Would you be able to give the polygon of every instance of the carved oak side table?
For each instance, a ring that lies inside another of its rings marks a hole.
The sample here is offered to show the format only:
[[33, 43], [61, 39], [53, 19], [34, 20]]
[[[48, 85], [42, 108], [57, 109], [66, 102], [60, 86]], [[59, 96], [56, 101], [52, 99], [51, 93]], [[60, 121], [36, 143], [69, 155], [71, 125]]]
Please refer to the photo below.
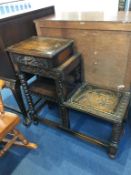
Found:
[[[18, 75], [26, 97], [29, 107], [29, 113], [31, 120], [37, 123], [39, 119], [38, 119], [32, 100], [30, 93], [30, 90], [36, 93], [45, 97], [49, 101], [54, 101], [58, 103], [60, 116], [62, 121], [62, 126], [69, 128], [69, 124], [68, 115], [66, 115], [66, 111], [63, 105], [63, 103], [67, 96], [80, 85], [82, 79], [81, 70], [81, 58], [79, 53], [73, 53], [73, 42], [72, 40], [56, 38], [42, 37], [33, 36], [33, 37], [9, 47], [7, 50], [12, 60], [15, 70]], [[24, 77], [24, 72], [31, 73], [38, 76], [38, 79], [29, 87]], [[52, 84], [52, 80], [53, 82], [55, 84]]]

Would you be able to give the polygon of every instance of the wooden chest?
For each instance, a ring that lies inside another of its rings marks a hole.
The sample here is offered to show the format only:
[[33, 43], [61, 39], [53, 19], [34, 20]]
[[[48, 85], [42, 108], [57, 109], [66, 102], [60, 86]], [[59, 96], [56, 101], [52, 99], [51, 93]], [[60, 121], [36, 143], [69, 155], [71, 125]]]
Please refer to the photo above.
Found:
[[46, 69], [55, 67], [60, 65], [66, 61], [72, 54], [73, 52], [73, 47], [72, 49], [73, 44], [73, 40], [61, 39], [57, 38], [41, 37], [33, 36], [33, 37], [18, 43], [11, 46], [6, 50], [12, 53], [13, 59], [14, 60], [18, 63], [16, 64], [21, 64], [29, 66], [37, 67], [42, 68], [46, 68]]
[[38, 36], [42, 36], [61, 37], [73, 39], [75, 44], [75, 49], [82, 53], [83, 57], [84, 65], [83, 63], [85, 81], [98, 86], [117, 90], [122, 87], [125, 91], [129, 90], [130, 86], [131, 78], [131, 24], [131, 15], [130, 11], [128, 14], [122, 12], [115, 15], [117, 16], [112, 16], [112, 14], [106, 18], [105, 14], [101, 12], [97, 13], [93, 13], [89, 12], [85, 13], [77, 13], [63, 13], [52, 16], [45, 18], [41, 18], [34, 21], [36, 26]]

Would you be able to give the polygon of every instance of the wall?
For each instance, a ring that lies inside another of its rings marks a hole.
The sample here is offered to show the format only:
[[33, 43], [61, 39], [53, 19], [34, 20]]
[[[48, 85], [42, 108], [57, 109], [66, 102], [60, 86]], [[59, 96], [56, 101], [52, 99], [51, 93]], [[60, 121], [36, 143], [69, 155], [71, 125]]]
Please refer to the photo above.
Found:
[[[118, 8], [119, 0], [48, 0], [51, 4], [55, 5], [55, 10], [56, 12], [69, 11], [78, 11], [76, 12], [85, 11], [96, 11], [103, 12], [104, 14], [105, 19], [110, 19], [108, 18], [112, 15], [111, 14], [115, 16], [117, 14], [118, 10]], [[37, 2], [32, 0], [32, 2], [34, 6], [36, 5], [37, 7], [41, 5], [42, 7], [46, 1], [44, 0], [37, 0]]]
[[120, 0], [79, 0], [75, 1], [77, 0], [73, 0], [67, 1], [69, 0], [64, 0], [58, 1], [60, 0], [54, 0], [54, 2], [56, 6], [56, 10], [63, 11], [63, 10], [66, 11], [105, 11], [103, 12], [110, 11], [114, 11], [118, 10], [118, 1]]
[[[4, 18], [5, 17], [14, 15], [37, 9], [38, 9], [49, 6], [50, 5], [55, 5], [55, 8], [56, 12], [67, 11], [78, 11], [76, 12], [83, 11], [99, 11], [104, 12], [105, 17], [109, 18], [108, 17], [108, 15], [113, 14], [115, 15], [117, 13], [118, 9], [118, 4], [119, 0], [36, 0], [38, 1], [32, 0], [25, 0], [23, 1], [12, 3], [14, 7], [15, 8], [11, 8], [11, 3], [8, 3], [6, 6], [8, 6], [10, 7], [5, 7], [5, 5], [4, 5], [4, 9], [5, 13], [4, 14], [1, 8], [3, 7], [0, 7], [0, 18]], [[12, 1], [10, 0], [1, 0], [0, 3], [6, 1]], [[15, 10], [12, 10], [13, 9]]]
[[0, 0], [0, 19], [5, 18], [11, 16], [13, 16], [19, 14], [23, 14], [23, 13], [39, 9], [50, 6], [51, 4], [52, 6], [52, 1], [48, 0], [42, 0], [44, 1], [40, 0], [35, 1], [33, 0], [17, 0], [19, 1], [15, 0]]

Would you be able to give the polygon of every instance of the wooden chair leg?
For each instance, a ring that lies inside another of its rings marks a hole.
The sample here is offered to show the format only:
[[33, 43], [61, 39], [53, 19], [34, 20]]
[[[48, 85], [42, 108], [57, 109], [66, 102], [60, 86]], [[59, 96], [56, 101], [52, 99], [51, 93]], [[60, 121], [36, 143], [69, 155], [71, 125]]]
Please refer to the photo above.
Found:
[[39, 146], [37, 144], [30, 142], [22, 135], [24, 134], [22, 134], [16, 129], [14, 129], [11, 133], [11, 134], [13, 138], [11, 139], [5, 138], [1, 141], [4, 143], [6, 143], [3, 148], [4, 149], [0, 150], [0, 157], [2, 157], [5, 153], [14, 143], [14, 145], [23, 146], [31, 149], [35, 149]]
[[[20, 143], [20, 146], [24, 146], [31, 149], [36, 149], [38, 147], [38, 145], [34, 143], [30, 142], [24, 137], [24, 135], [16, 129], [13, 130], [14, 134], [17, 134], [18, 138], [20, 140], [20, 142], [17, 141], [17, 144]], [[20, 142], [21, 142], [21, 143]], [[15, 144], [15, 143], [14, 143]]]
[[7, 142], [6, 143], [2, 150], [0, 150], [0, 157], [2, 157], [5, 153], [14, 143], [18, 137], [16, 136], [18, 135], [14, 135], [14, 136], [11, 140], [7, 139], [9, 140], [5, 141], [4, 140], [3, 138], [2, 142]]
[[25, 145], [28, 144], [28, 140], [16, 129], [13, 130], [14, 135], [17, 135], [19, 140]]

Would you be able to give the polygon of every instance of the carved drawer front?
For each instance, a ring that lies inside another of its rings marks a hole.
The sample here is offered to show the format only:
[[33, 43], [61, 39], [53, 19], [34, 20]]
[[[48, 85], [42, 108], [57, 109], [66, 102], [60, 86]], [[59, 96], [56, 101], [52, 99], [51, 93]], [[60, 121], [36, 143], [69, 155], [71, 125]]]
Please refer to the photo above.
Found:
[[[17, 61], [17, 63], [31, 66], [35, 66], [45, 68], [51, 68], [56, 67], [67, 61], [69, 57], [73, 54], [73, 40], [56, 38], [42, 37], [33, 36], [33, 37], [15, 44], [7, 48], [7, 51], [13, 55], [13, 58], [15, 54], [15, 61]], [[16, 57], [17, 55], [17, 59]]]
[[23, 65], [36, 67], [43, 68], [47, 68], [51, 67], [51, 63], [45, 59], [43, 59], [31, 56], [20, 55], [16, 55], [16, 53], [14, 58], [17, 63], [18, 64], [22, 64]]

